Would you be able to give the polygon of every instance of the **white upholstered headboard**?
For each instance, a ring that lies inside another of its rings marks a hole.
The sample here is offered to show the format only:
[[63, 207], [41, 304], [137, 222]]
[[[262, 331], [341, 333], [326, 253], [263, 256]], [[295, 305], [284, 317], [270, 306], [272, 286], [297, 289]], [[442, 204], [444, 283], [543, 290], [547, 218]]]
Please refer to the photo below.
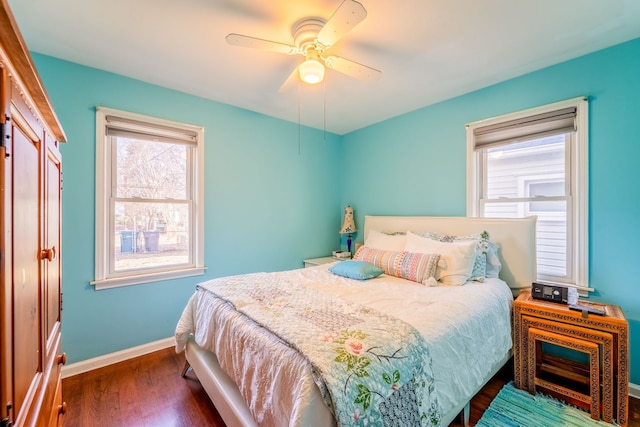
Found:
[[499, 255], [502, 266], [500, 276], [511, 288], [515, 297], [522, 290], [530, 288], [537, 275], [536, 267], [535, 236], [536, 217], [500, 219], [494, 218], [406, 216], [365, 216], [364, 239], [366, 240], [369, 230], [374, 230], [382, 232], [431, 231], [449, 235], [467, 235], [485, 231], [489, 233], [489, 239], [500, 247]]

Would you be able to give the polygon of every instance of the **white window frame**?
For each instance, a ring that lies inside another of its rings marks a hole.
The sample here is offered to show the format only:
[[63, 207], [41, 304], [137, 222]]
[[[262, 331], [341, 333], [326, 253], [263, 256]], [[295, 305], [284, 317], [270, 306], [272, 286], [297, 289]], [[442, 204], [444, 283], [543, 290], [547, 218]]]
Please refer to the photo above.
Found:
[[[556, 182], [560, 182], [565, 176], [558, 174], [538, 174], [520, 177], [519, 177], [518, 182], [519, 190], [522, 197], [531, 198], [530, 189], [530, 185], [534, 184]], [[563, 216], [550, 211], [544, 211], [547, 216], [547, 220], [552, 221], [559, 221], [563, 220]], [[522, 216], [534, 216], [538, 215], [543, 211], [531, 211], [527, 208], [519, 208], [519, 211]], [[569, 202], [570, 197], [562, 197], [557, 200]], [[540, 197], [539, 200], [533, 200], [536, 201], [547, 201], [550, 199], [546, 197]]]
[[[588, 223], [588, 102], [586, 97], [580, 97], [474, 122], [467, 124], [466, 138], [467, 146], [467, 216], [476, 217], [480, 216], [480, 196], [483, 176], [482, 169], [482, 153], [475, 150], [474, 128], [482, 127], [572, 107], [576, 107], [576, 115], [575, 122], [576, 126], [575, 137], [570, 150], [570, 167], [567, 171], [567, 179], [570, 179], [573, 190], [567, 210], [568, 215], [572, 215], [571, 229], [566, 231], [572, 235], [573, 244], [568, 251], [571, 257], [572, 281], [568, 283], [557, 283], [566, 286], [576, 287], [581, 291], [594, 291], [589, 285], [589, 246]], [[539, 281], [550, 283], [539, 278]]]
[[[96, 204], [95, 221], [96, 225], [95, 236], [95, 280], [89, 283], [94, 285], [96, 290], [160, 281], [204, 274], [204, 212], [204, 131], [202, 127], [175, 122], [134, 113], [102, 107], [96, 107]], [[110, 204], [112, 179], [115, 171], [112, 165], [112, 151], [107, 134], [107, 116], [113, 116], [126, 120], [133, 120], [149, 124], [151, 128], [166, 126], [196, 133], [196, 146], [194, 158], [191, 165], [191, 175], [192, 191], [190, 196], [193, 204], [189, 241], [191, 242], [191, 262], [183, 266], [174, 266], [157, 269], [153, 272], [142, 272], [130, 271], [109, 274], [112, 261], [114, 243], [111, 231]]]

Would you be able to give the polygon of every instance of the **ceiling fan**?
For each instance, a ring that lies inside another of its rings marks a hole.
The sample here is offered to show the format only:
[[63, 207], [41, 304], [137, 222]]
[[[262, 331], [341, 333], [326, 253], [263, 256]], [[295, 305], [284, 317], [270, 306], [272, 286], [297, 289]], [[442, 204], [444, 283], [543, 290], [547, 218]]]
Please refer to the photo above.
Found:
[[291, 55], [299, 54], [305, 57], [304, 61], [297, 66], [282, 86], [281, 91], [288, 86], [288, 82], [298, 77], [304, 82], [311, 84], [316, 84], [324, 80], [325, 66], [351, 77], [365, 81], [375, 81], [381, 75], [381, 71], [341, 57], [332, 55], [326, 56], [325, 52], [366, 17], [367, 13], [362, 4], [353, 0], [344, 0], [343, 2], [328, 20], [315, 17], [304, 18], [296, 22], [292, 27], [293, 45], [232, 33], [226, 36], [227, 43], [234, 46], [254, 48]]

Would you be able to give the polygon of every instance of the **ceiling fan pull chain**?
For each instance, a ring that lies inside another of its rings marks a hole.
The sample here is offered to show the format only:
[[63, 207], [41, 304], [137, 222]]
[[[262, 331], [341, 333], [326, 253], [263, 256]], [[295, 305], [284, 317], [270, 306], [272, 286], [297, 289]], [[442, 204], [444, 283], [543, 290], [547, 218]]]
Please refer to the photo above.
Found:
[[300, 86], [301, 84], [302, 83], [298, 82], [298, 91], [297, 95], [298, 101], [298, 154], [300, 157], [300, 151], [301, 151], [300, 147], [301, 143], [301, 112], [300, 114], [301, 106], [301, 93]]
[[324, 139], [326, 142], [327, 127], [326, 125], [327, 121], [326, 106], [327, 108], [326, 91], [326, 80], [328, 79], [324, 79], [323, 84], [323, 133]]

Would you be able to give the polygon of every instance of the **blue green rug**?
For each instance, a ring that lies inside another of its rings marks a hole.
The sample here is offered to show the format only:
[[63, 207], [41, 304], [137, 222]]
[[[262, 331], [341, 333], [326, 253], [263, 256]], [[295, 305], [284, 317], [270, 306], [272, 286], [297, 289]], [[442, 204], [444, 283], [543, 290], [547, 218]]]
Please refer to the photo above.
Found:
[[512, 381], [505, 385], [491, 403], [476, 426], [481, 427], [507, 427], [511, 426], [526, 427], [542, 427], [569, 426], [574, 427], [609, 426], [613, 425], [604, 422], [591, 419], [589, 413], [563, 403], [550, 397], [540, 394], [533, 396], [526, 391], [515, 388]]

